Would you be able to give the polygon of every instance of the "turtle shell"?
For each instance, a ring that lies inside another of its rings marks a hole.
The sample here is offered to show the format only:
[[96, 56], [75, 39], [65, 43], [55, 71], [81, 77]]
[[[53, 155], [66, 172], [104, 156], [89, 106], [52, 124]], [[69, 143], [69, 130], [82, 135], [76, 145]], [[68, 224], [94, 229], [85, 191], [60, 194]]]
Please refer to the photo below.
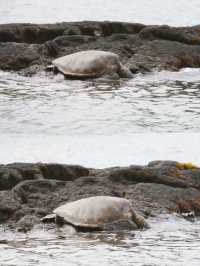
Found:
[[79, 200], [73, 202], [67, 203], [55, 209], [54, 212], [57, 216], [61, 217], [67, 222], [75, 226], [87, 227], [94, 228], [101, 228], [104, 224], [109, 223], [116, 221], [123, 220], [129, 220], [131, 217], [131, 205], [129, 201], [123, 198], [104, 196], [98, 196], [94, 197], [91, 197]]
[[83, 51], [71, 54], [56, 59], [51, 63], [61, 72], [66, 76], [73, 77], [80, 77], [84, 78], [89, 77], [96, 77], [104, 75], [102, 74], [107, 74], [114, 73], [118, 71], [120, 67], [120, 63], [118, 55], [114, 54], [114, 53], [102, 51], [93, 50], [89, 50], [87, 51]]

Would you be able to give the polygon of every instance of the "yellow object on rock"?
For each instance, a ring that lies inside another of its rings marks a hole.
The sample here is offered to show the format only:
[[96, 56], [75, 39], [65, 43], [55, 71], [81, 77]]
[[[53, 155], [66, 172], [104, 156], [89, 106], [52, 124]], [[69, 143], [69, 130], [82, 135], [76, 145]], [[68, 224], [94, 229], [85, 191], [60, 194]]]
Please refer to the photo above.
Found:
[[199, 168], [191, 162], [181, 163], [178, 162], [176, 166], [177, 168], [182, 169], [186, 169], [186, 170], [190, 169], [194, 169]]

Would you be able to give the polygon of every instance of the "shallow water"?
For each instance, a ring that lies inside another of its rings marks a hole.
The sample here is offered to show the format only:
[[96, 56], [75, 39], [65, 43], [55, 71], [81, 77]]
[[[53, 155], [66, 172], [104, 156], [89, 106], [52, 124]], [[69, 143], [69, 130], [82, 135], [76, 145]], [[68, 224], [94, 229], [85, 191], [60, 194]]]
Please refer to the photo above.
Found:
[[200, 4], [199, 0], [178, 0], [180, 1], [169, 0], [165, 1], [155, 0], [148, 1], [144, 0], [117, 0], [113, 1], [109, 0], [78, 0], [74, 1], [66, 0], [21, 0], [0, 0], [0, 23], [26, 22], [40, 23], [68, 21], [93, 20], [108, 20], [123, 21], [138, 22], [146, 24], [166, 24], [178, 26], [183, 25], [192, 25], [199, 24]]
[[151, 227], [148, 231], [97, 233], [82, 233], [64, 232], [57, 229], [48, 230], [44, 229], [34, 230], [28, 234], [16, 233], [4, 230], [0, 235], [0, 243], [1, 265], [7, 266], [37, 265], [50, 265], [54, 266], [61, 265], [61, 266], [68, 265], [73, 266], [82, 265], [86, 266], [95, 265], [119, 265], [128, 266], [126, 265], [147, 266], [181, 266], [185, 265], [198, 266], [200, 259], [199, 255], [200, 249], [200, 237], [199, 228], [200, 222], [197, 220], [192, 223], [176, 216], [164, 216], [150, 221]]
[[170, 159], [200, 162], [198, 149], [200, 142], [199, 134], [200, 124], [200, 108], [199, 104], [200, 92], [200, 70], [185, 69], [180, 72], [163, 72], [146, 75], [139, 75], [130, 80], [116, 80], [74, 81], [64, 80], [61, 74], [57, 76], [41, 74], [30, 78], [7, 72], [0, 72], [0, 123], [1, 147], [0, 156], [1, 162], [24, 161], [51, 161], [74, 163], [78, 163], [94, 167], [106, 167], [112, 165], [125, 165], [135, 163], [142, 164], [154, 159]]
[[200, 107], [199, 103], [200, 93], [200, 70], [186, 70], [179, 73], [162, 72], [159, 74], [152, 74], [144, 76], [140, 75], [133, 79], [129, 80], [121, 80], [111, 81], [107, 80], [85, 81], [78, 81], [64, 80], [62, 75], [54, 76], [37, 76], [29, 78], [10, 73], [0, 72], [0, 115], [1, 133], [20, 133], [25, 132], [28, 134], [35, 133], [58, 134], [70, 135], [79, 134], [100, 135], [125, 134], [147, 132], [199, 132], [200, 128]]
[[139, 75], [130, 80], [115, 80], [71, 81], [63, 79], [62, 75], [55, 76], [42, 73], [33, 77], [25, 77], [9, 72], [0, 72], [0, 142], [1, 146], [0, 155], [1, 163], [17, 161], [36, 162], [41, 161], [50, 162], [77, 163], [93, 167], [107, 167], [113, 165], [144, 164], [151, 160], [162, 159], [170, 159], [182, 161], [192, 161], [200, 164], [199, 148], [200, 144], [200, 107], [199, 103], [200, 93], [200, 69], [185, 69], [179, 72], [163, 72], [146, 75]]

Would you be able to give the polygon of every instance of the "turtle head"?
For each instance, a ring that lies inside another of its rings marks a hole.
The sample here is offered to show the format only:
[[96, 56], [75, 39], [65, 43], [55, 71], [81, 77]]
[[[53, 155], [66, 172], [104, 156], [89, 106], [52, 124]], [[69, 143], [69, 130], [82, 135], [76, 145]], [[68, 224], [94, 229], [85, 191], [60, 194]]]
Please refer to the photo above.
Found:
[[145, 229], [149, 229], [150, 227], [146, 221], [145, 221], [144, 217], [143, 217], [140, 215], [136, 214], [136, 213], [132, 208], [131, 213], [131, 220], [136, 224], [138, 228], [143, 229], [143, 228]]
[[117, 72], [120, 77], [125, 78], [133, 78], [133, 75], [131, 71], [125, 66], [120, 63], [119, 66], [118, 72]]

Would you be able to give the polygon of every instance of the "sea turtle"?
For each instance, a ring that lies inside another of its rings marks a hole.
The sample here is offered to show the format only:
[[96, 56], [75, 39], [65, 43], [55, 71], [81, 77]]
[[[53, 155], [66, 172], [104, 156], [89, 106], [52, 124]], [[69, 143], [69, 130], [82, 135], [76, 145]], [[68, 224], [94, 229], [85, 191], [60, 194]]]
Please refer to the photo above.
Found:
[[47, 67], [47, 71], [53, 69], [54, 72], [58, 71], [64, 74], [64, 77], [81, 79], [86, 78], [95, 78], [100, 77], [104, 75], [110, 75], [117, 74], [121, 77], [132, 77], [133, 75], [130, 70], [121, 63], [117, 54], [109, 52], [96, 50], [86, 50], [88, 51], [83, 51], [70, 54], [56, 59], [52, 61], [52, 65]]
[[55, 209], [52, 214], [46, 216], [42, 218], [42, 222], [48, 222], [53, 220], [58, 223], [60, 222], [72, 225], [77, 229], [82, 231], [83, 230], [87, 231], [90, 230], [100, 230], [104, 229], [106, 225], [118, 221], [127, 221], [138, 228], [149, 228], [144, 218], [136, 213], [133, 208], [129, 200], [123, 198], [107, 196], [95, 196], [91, 197], [82, 199], [72, 202], [67, 203]]

